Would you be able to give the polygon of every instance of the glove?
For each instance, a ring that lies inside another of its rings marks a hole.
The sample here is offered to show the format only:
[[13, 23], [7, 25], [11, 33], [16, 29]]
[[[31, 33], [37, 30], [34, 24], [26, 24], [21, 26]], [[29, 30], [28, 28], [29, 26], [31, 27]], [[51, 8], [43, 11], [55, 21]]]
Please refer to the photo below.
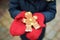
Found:
[[24, 34], [25, 32], [25, 27], [26, 29], [25, 24], [22, 23], [21, 20], [23, 17], [24, 19], [25, 11], [23, 11], [19, 13], [15, 18], [11, 25], [10, 30], [10, 34], [13, 36], [19, 36]]

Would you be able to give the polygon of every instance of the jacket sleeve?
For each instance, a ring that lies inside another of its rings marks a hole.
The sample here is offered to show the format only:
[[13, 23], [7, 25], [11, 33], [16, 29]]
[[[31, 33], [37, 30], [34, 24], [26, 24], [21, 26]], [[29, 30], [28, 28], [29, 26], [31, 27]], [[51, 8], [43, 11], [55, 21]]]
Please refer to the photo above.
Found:
[[56, 0], [53, 1], [49, 2], [48, 1], [48, 6], [46, 11], [42, 12], [45, 16], [45, 22], [48, 22], [52, 20], [53, 19], [54, 19], [56, 12]]
[[16, 18], [14, 17], [20, 12], [18, 2], [18, 0], [10, 0], [9, 3], [9, 11], [12, 18]]

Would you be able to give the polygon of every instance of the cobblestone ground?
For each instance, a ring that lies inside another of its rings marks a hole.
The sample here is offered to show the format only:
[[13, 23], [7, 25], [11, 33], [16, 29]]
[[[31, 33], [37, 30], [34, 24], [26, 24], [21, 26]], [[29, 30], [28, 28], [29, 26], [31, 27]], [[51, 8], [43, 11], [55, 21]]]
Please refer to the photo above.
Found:
[[[0, 40], [20, 40], [22, 39], [17, 36], [18, 37], [12, 37], [9, 33], [10, 24], [12, 23], [13, 19], [11, 18], [7, 9], [3, 10], [5, 9], [0, 8], [0, 13], [3, 13], [1, 14], [0, 15]], [[57, 0], [57, 13], [55, 19], [48, 23], [47, 24], [45, 36], [43, 40], [60, 40], [60, 5], [59, 4], [60, 0]], [[3, 16], [3, 14], [4, 14], [4, 15]]]

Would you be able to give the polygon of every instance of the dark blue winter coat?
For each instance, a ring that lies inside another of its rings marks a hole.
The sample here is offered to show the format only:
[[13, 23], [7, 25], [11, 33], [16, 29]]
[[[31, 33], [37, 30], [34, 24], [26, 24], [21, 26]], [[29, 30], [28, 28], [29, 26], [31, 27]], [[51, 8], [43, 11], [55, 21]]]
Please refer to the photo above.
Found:
[[52, 1], [49, 1], [49, 2], [45, 0], [10, 0], [9, 3], [9, 11], [11, 15], [12, 18], [15, 18], [16, 15], [20, 13], [20, 12], [24, 10], [27, 11], [31, 11], [32, 13], [39, 12], [43, 13], [45, 15], [46, 21], [47, 22], [52, 21], [50, 20], [54, 19], [56, 12], [56, 0]]

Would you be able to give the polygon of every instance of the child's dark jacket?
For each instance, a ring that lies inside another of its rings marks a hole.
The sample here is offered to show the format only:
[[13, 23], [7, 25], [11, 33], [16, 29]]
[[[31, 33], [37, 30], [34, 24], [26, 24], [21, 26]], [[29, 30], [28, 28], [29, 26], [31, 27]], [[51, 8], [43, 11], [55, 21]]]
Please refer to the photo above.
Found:
[[32, 13], [39, 12], [44, 14], [46, 19], [46, 22], [48, 22], [52, 20], [55, 16], [56, 12], [56, 0], [48, 2], [49, 1], [41, 0], [34, 0], [36, 1], [32, 0], [10, 0], [9, 9], [10, 13], [12, 17], [12, 18], [16, 18], [14, 17], [22, 11], [31, 11]]

